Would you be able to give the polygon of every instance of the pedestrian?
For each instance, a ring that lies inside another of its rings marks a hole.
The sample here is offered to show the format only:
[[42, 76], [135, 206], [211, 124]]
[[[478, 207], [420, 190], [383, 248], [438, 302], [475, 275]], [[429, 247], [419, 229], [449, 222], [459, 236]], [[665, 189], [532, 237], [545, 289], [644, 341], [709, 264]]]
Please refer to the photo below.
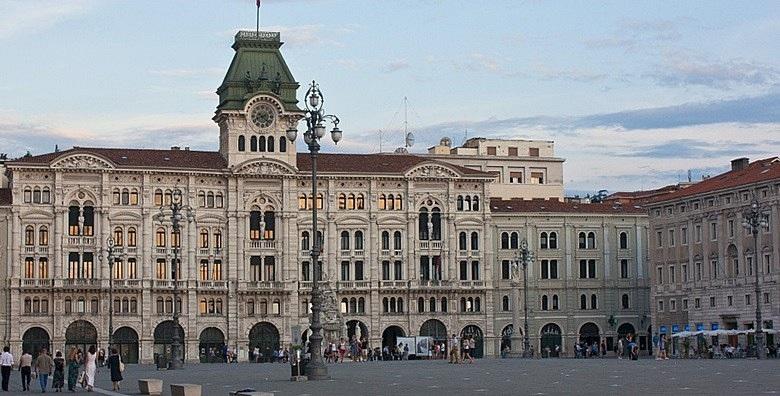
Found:
[[54, 370], [52, 387], [55, 389], [55, 392], [61, 392], [64, 385], [64, 378], [65, 360], [62, 355], [61, 351], [56, 351], [54, 362]]
[[99, 367], [103, 367], [105, 365], [105, 361], [106, 357], [105, 354], [105, 350], [101, 348], [98, 352], [97, 361], [97, 363]]
[[458, 340], [456, 335], [452, 333], [452, 337], [450, 339], [449, 344], [450, 348], [449, 349], [450, 353], [449, 357], [449, 363], [453, 364], [457, 364], [458, 362], [459, 344], [459, 340]]
[[21, 379], [23, 391], [29, 391], [30, 389], [33, 356], [29, 352], [25, 350], [20, 358], [19, 363], [19, 370], [21, 374]]
[[86, 384], [85, 388], [91, 392], [94, 387], [95, 376], [97, 367], [96, 366], [96, 349], [94, 345], [89, 347], [88, 352], [85, 358], [85, 380]]
[[469, 342], [469, 350], [468, 348], [469, 353], [468, 357], [471, 365], [475, 362], [474, 361], [473, 355], [475, 350], [476, 344], [475, 338], [473, 337], [469, 337], [468, 344]]
[[10, 352], [10, 347], [6, 345], [3, 349], [3, 352], [0, 356], [0, 370], [2, 374], [2, 391], [8, 391], [10, 375], [14, 364], [14, 360], [13, 356]]
[[48, 377], [52, 374], [54, 367], [54, 362], [47, 352], [46, 348], [42, 348], [33, 365], [38, 378], [42, 393], [45, 393], [48, 386]]
[[602, 340], [600, 346], [601, 354], [602, 358], [605, 357], [606, 357], [607, 351], [606, 343], [605, 340]]
[[470, 348], [469, 337], [464, 337], [462, 341], [462, 352], [461, 361], [465, 362], [468, 359], [471, 363]]
[[68, 379], [67, 378], [68, 388], [69, 391], [74, 392], [76, 385], [78, 381], [79, 369], [80, 362], [78, 359], [78, 351], [75, 347], [71, 347], [67, 357]]
[[618, 341], [617, 345], [617, 349], [616, 351], [618, 359], [622, 359], [624, 348], [623, 338], [620, 338]]
[[120, 391], [120, 384], [123, 379], [122, 372], [124, 368], [124, 364], [121, 362], [121, 358], [117, 352], [116, 348], [111, 348], [110, 356], [108, 358], [107, 365], [110, 371], [110, 375], [114, 391]]
[[259, 363], [260, 354], [259, 349], [259, 347], [255, 347], [253, 350], [253, 355], [255, 363]]

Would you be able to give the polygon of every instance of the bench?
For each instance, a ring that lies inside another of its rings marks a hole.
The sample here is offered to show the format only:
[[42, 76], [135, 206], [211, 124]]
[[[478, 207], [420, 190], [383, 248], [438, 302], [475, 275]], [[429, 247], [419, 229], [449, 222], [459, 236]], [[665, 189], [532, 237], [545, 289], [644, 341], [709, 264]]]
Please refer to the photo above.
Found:
[[202, 389], [200, 384], [171, 384], [170, 386], [171, 392], [171, 396], [201, 396]]
[[162, 390], [163, 382], [159, 379], [139, 379], [138, 382], [139, 392], [144, 395], [162, 395]]

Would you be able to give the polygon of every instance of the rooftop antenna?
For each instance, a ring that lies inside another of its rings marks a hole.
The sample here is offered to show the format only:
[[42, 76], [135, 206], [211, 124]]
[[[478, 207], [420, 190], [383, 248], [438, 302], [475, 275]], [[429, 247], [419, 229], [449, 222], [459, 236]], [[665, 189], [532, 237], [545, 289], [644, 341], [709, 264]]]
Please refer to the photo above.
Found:
[[383, 141], [384, 131], [380, 129], [379, 132], [379, 152], [382, 153], [383, 149]]
[[691, 169], [688, 169], [687, 173], [688, 183], [691, 183], [692, 181], [692, 173]]
[[259, 39], [259, 30], [260, 16], [260, 12], [261, 0], [256, 0], [256, 5], [257, 9], [256, 14], [256, 35]]
[[463, 140], [461, 144], [461, 145], [465, 144], [468, 139], [468, 129], [464, 129], [464, 135]]
[[408, 100], [406, 96], [404, 96], [404, 128], [405, 144], [404, 148], [408, 150], [408, 149], [414, 145], [415, 139], [414, 134], [408, 131]]

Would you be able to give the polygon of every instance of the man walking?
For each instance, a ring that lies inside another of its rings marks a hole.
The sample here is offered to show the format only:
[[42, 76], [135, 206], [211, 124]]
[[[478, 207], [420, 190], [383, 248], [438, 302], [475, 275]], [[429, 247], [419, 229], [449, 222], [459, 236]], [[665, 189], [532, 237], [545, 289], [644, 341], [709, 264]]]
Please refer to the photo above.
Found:
[[455, 364], [459, 363], [459, 341], [456, 335], [452, 334], [450, 341], [449, 350], [450, 356], [449, 363]]
[[10, 352], [10, 347], [8, 346], [3, 347], [3, 352], [0, 356], [0, 368], [2, 376], [2, 391], [8, 391], [10, 375], [14, 364], [14, 360], [13, 356]]
[[30, 391], [31, 375], [32, 356], [25, 350], [20, 358], [19, 364], [19, 368], [21, 375], [21, 379], [23, 391]]
[[42, 393], [45, 393], [48, 385], [48, 376], [51, 375], [54, 367], [54, 362], [52, 358], [48, 354], [46, 348], [43, 348], [38, 356], [35, 361], [34, 365], [36, 373], [37, 373]]

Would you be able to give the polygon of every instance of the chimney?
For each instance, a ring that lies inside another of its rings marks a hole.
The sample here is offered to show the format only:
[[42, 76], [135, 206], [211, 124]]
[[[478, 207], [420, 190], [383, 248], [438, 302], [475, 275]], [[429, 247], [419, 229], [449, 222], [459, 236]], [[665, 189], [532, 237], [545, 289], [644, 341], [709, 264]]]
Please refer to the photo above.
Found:
[[180, 147], [178, 146], [171, 146], [171, 150], [176, 151], [180, 150]]
[[731, 170], [733, 171], [737, 171], [742, 170], [748, 167], [749, 163], [749, 158], [745, 157], [741, 157], [743, 158], [738, 158], [731, 161]]

